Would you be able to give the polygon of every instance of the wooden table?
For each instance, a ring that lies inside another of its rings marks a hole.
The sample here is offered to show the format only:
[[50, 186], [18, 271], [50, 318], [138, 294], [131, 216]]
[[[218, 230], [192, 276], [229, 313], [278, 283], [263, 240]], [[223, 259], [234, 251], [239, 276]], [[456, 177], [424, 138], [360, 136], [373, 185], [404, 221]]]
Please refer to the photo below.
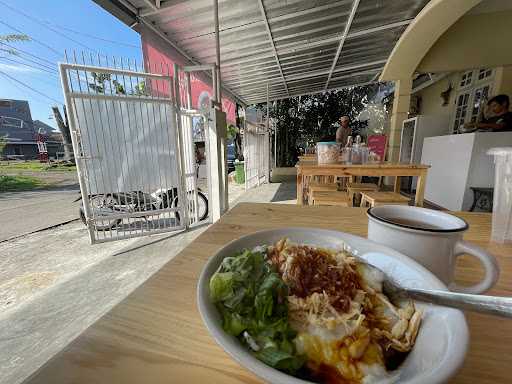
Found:
[[[364, 208], [323, 207], [240, 203], [212, 226], [141, 286], [87, 330], [31, 377], [29, 383], [68, 384], [192, 383], [262, 383], [259, 379], [238, 364], [217, 345], [204, 326], [196, 306], [196, 286], [199, 274], [207, 259], [229, 241], [255, 231], [292, 225], [334, 229], [366, 237], [367, 221]], [[471, 345], [465, 364], [452, 383], [498, 384], [511, 382], [512, 368], [512, 321], [468, 312], [467, 317], [471, 334]], [[502, 270], [500, 279], [492, 294], [512, 295], [512, 247], [489, 243], [490, 215], [486, 213], [459, 213], [471, 225], [464, 238], [479, 245], [496, 255]], [[458, 267], [458, 281], [464, 283], [474, 282], [482, 273], [476, 260], [463, 258]]]
[[345, 176], [391, 176], [395, 177], [394, 191], [400, 193], [400, 176], [418, 176], [417, 183], [415, 201], [415, 206], [423, 206], [424, 195], [426, 183], [426, 179], [429, 166], [420, 164], [413, 164], [391, 163], [386, 162], [380, 163], [352, 164], [339, 164], [319, 165], [316, 160], [305, 159], [298, 162], [296, 166], [297, 170], [297, 204], [304, 205], [304, 181], [305, 177], [318, 176], [334, 176], [338, 177]]

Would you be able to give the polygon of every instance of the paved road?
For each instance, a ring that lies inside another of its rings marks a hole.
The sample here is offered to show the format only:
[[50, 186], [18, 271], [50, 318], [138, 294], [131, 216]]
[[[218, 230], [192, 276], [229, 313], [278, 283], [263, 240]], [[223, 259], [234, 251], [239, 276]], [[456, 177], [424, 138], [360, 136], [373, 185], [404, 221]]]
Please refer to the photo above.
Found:
[[36, 231], [56, 225], [78, 218], [78, 210], [79, 202], [72, 203], [78, 196], [78, 190], [40, 191], [36, 191], [5, 193], [0, 193], [0, 241]]

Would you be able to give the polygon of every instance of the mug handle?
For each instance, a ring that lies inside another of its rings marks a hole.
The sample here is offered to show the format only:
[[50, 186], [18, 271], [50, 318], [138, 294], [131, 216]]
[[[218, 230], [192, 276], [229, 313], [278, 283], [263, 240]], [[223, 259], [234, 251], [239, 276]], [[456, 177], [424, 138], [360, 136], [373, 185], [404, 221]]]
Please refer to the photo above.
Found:
[[481, 248], [464, 241], [460, 240], [455, 244], [454, 255], [458, 256], [462, 254], [469, 254], [478, 258], [484, 267], [485, 271], [484, 279], [480, 282], [472, 286], [462, 286], [455, 283], [450, 284], [449, 290], [463, 293], [474, 294], [480, 294], [488, 290], [495, 284], [498, 279], [500, 270], [497, 262], [494, 256], [493, 256]]

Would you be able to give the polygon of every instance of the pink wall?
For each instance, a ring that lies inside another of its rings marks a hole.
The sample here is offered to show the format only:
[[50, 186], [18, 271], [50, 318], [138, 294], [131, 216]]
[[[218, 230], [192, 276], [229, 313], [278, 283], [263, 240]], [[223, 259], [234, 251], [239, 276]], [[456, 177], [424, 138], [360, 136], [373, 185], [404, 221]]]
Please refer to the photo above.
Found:
[[[167, 74], [167, 70], [172, 77], [174, 75], [173, 64], [176, 63], [183, 66], [188, 64], [183, 60], [181, 55], [158, 36], [147, 30], [141, 30], [142, 47], [145, 67], [147, 71]], [[211, 86], [194, 75], [191, 75], [192, 99], [192, 108], [196, 109], [203, 105], [208, 105], [210, 99], [213, 93]], [[223, 112], [226, 112], [228, 122], [235, 123], [235, 110], [236, 106], [233, 101], [223, 96], [222, 101]], [[182, 105], [185, 105], [185, 87], [184, 74], [180, 73], [180, 91], [182, 98]], [[167, 85], [159, 84], [155, 87], [162, 90], [162, 92], [167, 92]]]

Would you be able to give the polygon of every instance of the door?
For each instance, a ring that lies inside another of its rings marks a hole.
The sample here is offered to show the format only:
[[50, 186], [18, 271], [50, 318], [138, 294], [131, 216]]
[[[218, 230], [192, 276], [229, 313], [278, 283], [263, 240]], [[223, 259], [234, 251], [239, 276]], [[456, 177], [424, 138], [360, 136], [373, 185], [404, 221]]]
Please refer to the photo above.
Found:
[[461, 129], [467, 120], [469, 106], [469, 102], [471, 95], [471, 91], [465, 91], [458, 94], [456, 98], [455, 115], [454, 121], [452, 127], [453, 133], [458, 133]]
[[127, 69], [100, 67], [81, 64], [60, 64], [61, 79], [70, 121], [70, 128], [83, 202], [83, 219], [87, 225], [92, 243], [97, 243], [185, 229], [189, 225], [185, 182], [180, 110], [175, 97], [176, 85], [172, 76]]

